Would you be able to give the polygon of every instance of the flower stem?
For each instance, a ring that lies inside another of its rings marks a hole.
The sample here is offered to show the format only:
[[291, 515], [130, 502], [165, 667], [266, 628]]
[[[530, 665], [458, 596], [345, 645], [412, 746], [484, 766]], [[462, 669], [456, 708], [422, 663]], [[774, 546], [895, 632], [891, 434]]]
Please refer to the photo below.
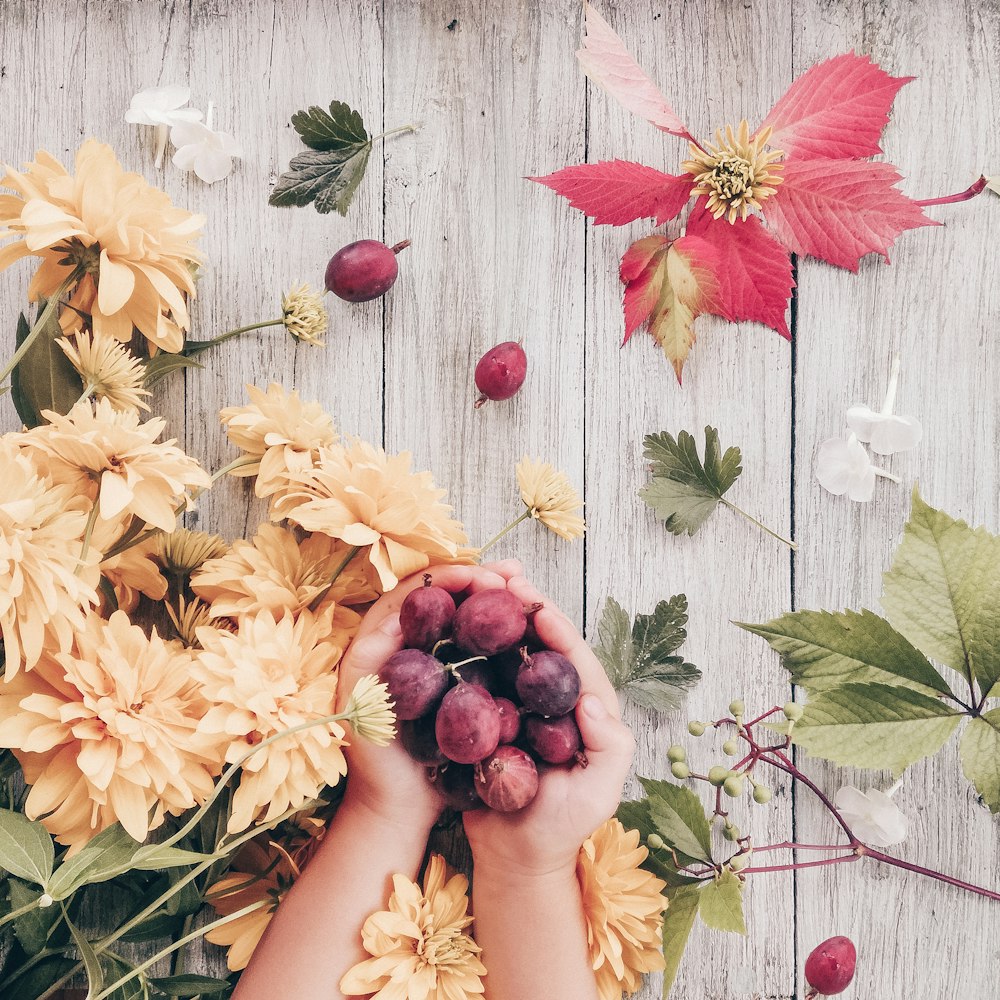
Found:
[[797, 551], [798, 547], [796, 542], [784, 537], [771, 529], [724, 497], [720, 497], [720, 501], [731, 509], [738, 513], [774, 538], [789, 546], [793, 551]]
[[0, 917], [0, 928], [8, 923], [13, 921], [24, 914], [38, 907], [38, 897], [16, 909]]
[[80, 397], [76, 400], [71, 409], [75, 408], [78, 405], [88, 399], [96, 387], [93, 383], [88, 383], [84, 386], [84, 390]]
[[284, 317], [273, 320], [265, 321], [236, 328], [214, 338], [204, 341], [189, 341], [185, 346], [183, 353], [188, 354], [200, 352], [251, 331], [278, 325], [284, 325]]
[[888, 479], [898, 484], [901, 482], [900, 477], [886, 470], [876, 467], [873, 470], [876, 476], [879, 477]]
[[891, 367], [889, 379], [883, 404], [881, 411], [881, 415], [886, 416], [891, 414], [893, 407], [897, 390], [900, 367], [900, 356], [896, 355], [893, 359]]
[[970, 187], [963, 191], [952, 195], [935, 198], [916, 200], [916, 204], [923, 207], [963, 202], [971, 199], [984, 191], [987, 184], [987, 178], [981, 175]]
[[779, 843], [753, 847], [754, 854], [778, 850], [827, 851], [825, 852], [839, 851], [848, 849], [850, 845], [843, 844], [833, 845], [828, 845], [806, 844], [790, 841], [786, 841]]
[[76, 572], [79, 573], [84, 566], [89, 550], [91, 538], [98, 514], [98, 509], [100, 498], [100, 489], [98, 489], [98, 493], [95, 497], [87, 521], [82, 541], [82, 545]]
[[328, 583], [317, 593], [308, 606], [310, 611], [315, 611], [319, 606], [329, 591], [337, 580], [360, 550], [362, 546], [352, 546], [332, 575]]
[[241, 455], [212, 474], [211, 481], [213, 484], [222, 477], [235, 470], [259, 462], [259, 458], [249, 455]]
[[928, 877], [1000, 902], [1000, 893], [936, 871], [886, 854], [862, 844], [857, 848], [859, 856], [866, 856], [874, 860]]
[[80, 276], [79, 269], [74, 269], [71, 273], [60, 285], [48, 300], [45, 307], [21, 344], [17, 349], [7, 365], [0, 374], [0, 384], [4, 381], [22, 359], [46, 326], [58, 307], [62, 296], [76, 283]]
[[531, 516], [530, 508], [505, 527], [496, 535], [480, 548], [480, 555], [485, 552], [490, 548], [499, 540], [519, 524]]
[[154, 168], [158, 169], [162, 166], [168, 135], [168, 126], [165, 124], [160, 124], [156, 126], [156, 142], [154, 158]]

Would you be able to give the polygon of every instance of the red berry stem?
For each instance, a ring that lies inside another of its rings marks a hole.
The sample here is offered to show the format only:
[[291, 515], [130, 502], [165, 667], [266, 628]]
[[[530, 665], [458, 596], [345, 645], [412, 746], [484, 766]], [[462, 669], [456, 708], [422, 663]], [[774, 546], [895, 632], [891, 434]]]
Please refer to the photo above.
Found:
[[884, 853], [861, 844], [857, 848], [859, 856], [866, 856], [880, 862], [925, 876], [1000, 902], [1000, 893], [907, 861], [893, 857]]
[[390, 247], [391, 252], [398, 255], [402, 251], [411, 245], [411, 240], [406, 239]]
[[815, 861], [766, 866], [753, 866], [742, 869], [739, 874], [743, 875], [747, 874], [798, 870], [848, 862], [859, 861], [860, 855], [856, 853], [842, 856]]
[[980, 178], [964, 191], [951, 195], [935, 198], [916, 200], [916, 204], [923, 207], [963, 202], [971, 199], [984, 191], [987, 184], [987, 178], [981, 175]]
[[848, 849], [850, 845], [841, 844], [835, 845], [827, 845], [807, 844], [790, 841], [785, 841], [780, 843], [760, 846], [754, 846], [753, 850], [755, 854], [778, 850], [793, 849], [791, 850], [818, 851], [839, 851]]

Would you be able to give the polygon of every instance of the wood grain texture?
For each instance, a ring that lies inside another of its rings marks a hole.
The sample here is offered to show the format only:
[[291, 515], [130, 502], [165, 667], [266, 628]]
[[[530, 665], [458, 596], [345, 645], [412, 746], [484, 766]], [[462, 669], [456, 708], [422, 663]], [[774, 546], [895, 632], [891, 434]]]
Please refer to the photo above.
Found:
[[[588, 538], [572, 546], [528, 522], [496, 546], [496, 556], [519, 555], [542, 590], [592, 633], [608, 595], [638, 612], [679, 591], [688, 594], [691, 619], [685, 654], [706, 672], [684, 712], [661, 718], [627, 705], [638, 739], [636, 773], [663, 777], [670, 743], [685, 741], [700, 768], [722, 759], [718, 745], [685, 736], [687, 717], [715, 718], [736, 695], [762, 707], [788, 698], [786, 675], [766, 645], [728, 623], [768, 619], [792, 607], [877, 607], [883, 571], [899, 538], [914, 480], [930, 502], [996, 531], [1000, 526], [998, 301], [995, 295], [995, 201], [930, 209], [946, 227], [904, 234], [889, 266], [866, 259], [857, 277], [813, 261], [799, 265], [794, 348], [763, 327], [702, 318], [682, 387], [645, 333], [621, 350], [619, 259], [631, 240], [652, 231], [651, 225], [594, 229], [552, 193], [523, 179], [570, 164], [622, 156], [674, 172], [685, 145], [630, 117], [583, 78], [574, 56], [582, 29], [578, 0], [496, 5], [484, 0], [146, 0], [4, 0], [0, 7], [0, 159], [17, 165], [44, 147], [68, 162], [82, 138], [95, 135], [182, 205], [206, 214], [205, 265], [191, 333], [201, 339], [279, 314], [281, 291], [303, 280], [320, 287], [324, 263], [339, 246], [361, 238], [414, 241], [400, 257], [400, 280], [387, 299], [353, 307], [331, 297], [328, 345], [323, 351], [295, 344], [278, 328], [228, 344], [204, 358], [207, 368], [163, 382], [153, 404], [186, 448], [213, 469], [234, 456], [216, 419], [219, 407], [243, 401], [245, 383], [280, 382], [324, 403], [343, 431], [413, 453], [415, 469], [431, 469], [478, 544], [518, 512], [514, 464], [525, 453], [554, 462], [585, 490]], [[754, 0], [606, 0], [599, 8], [699, 138], [743, 117], [757, 123], [794, 78], [814, 62], [855, 47], [897, 74], [919, 77], [901, 92], [883, 144], [910, 194], [926, 197], [957, 191], [1000, 162], [1000, 11], [992, 0]], [[919, 878], [862, 864], [752, 878], [746, 894], [749, 938], [696, 930], [674, 996], [723, 1000], [802, 998], [801, 968], [808, 949], [832, 933], [851, 933], [862, 949], [857, 996], [893, 998], [993, 995], [997, 916], [992, 905]], [[669, 536], [636, 495], [648, 476], [641, 457], [643, 435], [659, 430], [700, 432], [707, 423], [743, 452], [744, 475], [731, 494], [734, 502], [802, 544], [798, 556], [724, 509], [693, 538]], [[419, 121], [421, 130], [377, 144], [348, 218], [265, 206], [269, 189], [300, 145], [288, 122], [292, 111], [334, 98], [359, 107], [371, 132]], [[898, 800], [914, 821], [903, 853], [919, 862], [997, 882], [1000, 863], [997, 821], [975, 802], [950, 751], [909, 771]], [[873, 503], [859, 506], [821, 491], [812, 474], [817, 443], [841, 431], [848, 404], [879, 404], [892, 355], [898, 351], [904, 364], [897, 409], [921, 417], [926, 440], [916, 452], [889, 460], [904, 486], [880, 482]], [[210, 187], [170, 166], [153, 172], [151, 132], [122, 122], [132, 93], [171, 82], [190, 82], [197, 107], [215, 101], [215, 123], [241, 140], [247, 155], [227, 181]], [[776, 782], [772, 806], [733, 816], [759, 838], [827, 841], [834, 829], [809, 799]], [[525, 389], [514, 400], [473, 410], [472, 369], [484, 350], [502, 340], [523, 340], [531, 365]], [[252, 533], [264, 512], [243, 482], [221, 482], [188, 520], [231, 538]], [[5, 356], [31, 271], [24, 263], [0, 275]], [[846, 780], [885, 787], [887, 776], [838, 770], [815, 762], [808, 769], [831, 792]], [[221, 950], [207, 945], [188, 964], [209, 974], [223, 969]], [[10, 400], [0, 399], [0, 431], [17, 426]], [[462, 862], [461, 842], [448, 835], [437, 842]], [[660, 996], [654, 976], [639, 1000]]]

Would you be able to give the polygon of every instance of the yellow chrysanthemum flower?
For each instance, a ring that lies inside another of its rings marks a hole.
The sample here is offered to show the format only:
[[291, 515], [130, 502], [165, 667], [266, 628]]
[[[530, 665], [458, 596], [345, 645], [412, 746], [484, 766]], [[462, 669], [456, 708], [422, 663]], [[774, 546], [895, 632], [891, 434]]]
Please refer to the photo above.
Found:
[[668, 903], [662, 893], [665, 883], [640, 867], [649, 853], [645, 846], [639, 846], [639, 831], [625, 829], [617, 818], [610, 818], [582, 845], [577, 866], [577, 873], [583, 898], [591, 957], [601, 1000], [622, 1000], [623, 994], [634, 994], [641, 986], [643, 974], [665, 968], [661, 947], [662, 914]]
[[76, 850], [99, 832], [118, 821], [139, 842], [168, 815], [177, 815], [203, 801], [211, 793], [222, 756], [218, 738], [198, 732], [198, 723], [209, 707], [191, 673], [192, 655], [178, 643], [163, 641], [154, 630], [149, 637], [120, 610], [106, 620], [89, 615], [72, 652], [43, 656], [33, 669], [0, 686], [0, 745], [14, 750], [31, 788], [23, 810], [30, 819], [39, 818], [58, 841]]
[[13, 677], [23, 664], [27, 670], [36, 665], [43, 648], [64, 651], [70, 648], [73, 634], [83, 626], [86, 608], [97, 602], [98, 552], [89, 551], [82, 567], [79, 561], [91, 503], [67, 486], [56, 486], [41, 473], [29, 455], [19, 448], [26, 435], [10, 434], [0, 437], [0, 575], [0, 633], [3, 638], [7, 678]]
[[[138, 604], [140, 595], [144, 595], [155, 601], [161, 601], [167, 593], [168, 584], [156, 560], [157, 546], [157, 536], [152, 536], [125, 549], [118, 554], [102, 561], [100, 569], [103, 575], [112, 585], [119, 609], [131, 613]], [[103, 551], [119, 539], [123, 531], [113, 522], [99, 522], [92, 544]], [[99, 530], [109, 524], [113, 530]]]
[[170, 533], [157, 536], [156, 541], [157, 558], [166, 573], [179, 576], [187, 576], [199, 569], [206, 561], [224, 556], [229, 548], [220, 536], [202, 531], [179, 528]]
[[286, 292], [282, 300], [282, 321], [288, 333], [296, 339], [313, 346], [325, 346], [322, 337], [327, 332], [328, 316], [321, 295], [313, 292], [307, 283]]
[[[201, 721], [199, 731], [225, 741], [225, 762], [238, 762], [253, 747], [274, 735], [334, 713], [338, 676], [336, 668], [344, 650], [328, 641], [330, 613], [318, 616], [303, 610], [294, 621], [290, 615], [277, 620], [268, 612], [241, 618], [236, 634], [201, 627], [196, 634], [203, 648], [197, 655], [192, 673], [213, 705]], [[315, 797], [324, 786], [337, 784], [348, 768], [342, 750], [345, 732], [337, 722], [328, 722], [282, 738], [255, 753], [244, 763], [238, 788], [234, 794], [229, 833], [243, 831], [263, 812], [266, 821]]]
[[152, 395], [145, 387], [145, 367], [142, 361], [131, 353], [126, 346], [104, 333], [92, 335], [82, 330], [73, 339], [61, 338], [57, 342], [82, 380], [84, 393], [96, 399], [107, 399], [116, 410], [149, 410], [149, 406], [142, 397]]
[[584, 519], [575, 512], [583, 508], [583, 501], [564, 473], [555, 469], [552, 465], [524, 456], [515, 468], [522, 499], [528, 509], [528, 513], [556, 534], [568, 540], [573, 540], [583, 536], [585, 529]]
[[466, 555], [464, 548], [468, 542], [461, 523], [451, 518], [452, 508], [440, 502], [446, 491], [435, 488], [430, 472], [411, 473], [411, 454], [387, 455], [384, 450], [356, 439], [346, 447], [323, 448], [314, 468], [289, 475], [289, 489], [273, 507], [272, 516], [284, 517], [308, 531], [321, 532], [364, 550], [378, 574], [384, 591], [392, 590], [401, 578], [424, 569], [436, 562], [454, 562]]
[[101, 519], [109, 520], [132, 513], [149, 524], [169, 532], [176, 527], [175, 508], [190, 501], [189, 491], [205, 489], [211, 485], [210, 475], [171, 441], [156, 442], [166, 423], [161, 417], [141, 423], [137, 411], [116, 412], [108, 400], [102, 400], [93, 406], [87, 401], [79, 403], [65, 416], [49, 411], [42, 411], [48, 422], [25, 433], [26, 442], [45, 456], [49, 473], [55, 482], [72, 486], [76, 493], [98, 503]]
[[201, 258], [194, 245], [205, 219], [174, 206], [166, 194], [148, 184], [140, 175], [123, 171], [110, 147], [91, 139], [83, 143], [76, 155], [76, 174], [71, 176], [51, 154], [40, 151], [21, 173], [8, 166], [0, 184], [17, 193], [0, 197], [0, 241], [14, 236], [15, 241], [0, 249], [0, 271], [24, 256], [36, 256], [42, 261], [29, 286], [29, 299], [51, 298], [74, 272], [80, 273], [62, 318], [65, 331], [78, 329], [83, 321], [78, 311], [92, 315], [93, 333], [129, 343], [135, 327], [155, 347], [172, 353], [180, 350], [190, 323], [184, 295], [195, 295], [193, 268]]
[[371, 1000], [456, 1000], [484, 993], [482, 978], [487, 971], [479, 957], [480, 950], [466, 930], [473, 921], [468, 914], [467, 879], [462, 875], [447, 876], [447, 867], [441, 855], [431, 854], [422, 888], [402, 875], [393, 875], [394, 890], [388, 901], [388, 909], [371, 914], [362, 928], [362, 940], [365, 949], [372, 957], [355, 965], [342, 978], [338, 988], [348, 996], [371, 996]]
[[354, 732], [359, 736], [379, 746], [386, 746], [396, 737], [396, 718], [388, 692], [387, 684], [380, 681], [377, 674], [366, 674], [358, 680], [344, 710], [349, 716], [349, 721]]
[[219, 412], [230, 441], [254, 461], [233, 469], [231, 474], [242, 477], [256, 476], [255, 492], [258, 497], [271, 496], [287, 485], [287, 475], [311, 468], [321, 448], [335, 444], [338, 436], [331, 418], [317, 402], [303, 402], [296, 391], [288, 392], [279, 384], [271, 383], [266, 391], [251, 385], [246, 386], [251, 401], [249, 405], [226, 407]]

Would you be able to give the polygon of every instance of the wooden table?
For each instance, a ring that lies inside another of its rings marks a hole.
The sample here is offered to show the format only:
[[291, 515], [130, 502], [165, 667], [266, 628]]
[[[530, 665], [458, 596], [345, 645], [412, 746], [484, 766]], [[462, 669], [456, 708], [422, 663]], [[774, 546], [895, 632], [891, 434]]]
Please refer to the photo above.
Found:
[[[652, 227], [593, 228], [563, 201], [523, 178], [572, 163], [622, 157], [674, 170], [683, 144], [630, 117], [585, 80], [573, 56], [582, 32], [578, 0], [493, 4], [480, 0], [271, 0], [150, 2], [6, 0], [0, 6], [1, 156], [15, 166], [43, 147], [69, 163], [81, 140], [95, 135], [184, 206], [207, 214], [205, 263], [192, 331], [199, 339], [277, 314], [280, 292], [299, 280], [320, 284], [328, 256], [355, 238], [411, 239], [396, 287], [384, 300], [353, 306], [333, 299], [328, 347], [317, 351], [272, 332], [225, 346], [200, 370], [166, 381], [155, 402], [186, 449], [214, 469], [234, 456], [216, 419], [218, 407], [243, 401], [245, 382], [279, 381], [323, 402], [343, 430], [413, 454], [448, 490], [474, 541], [491, 536], [518, 508], [513, 465], [526, 452], [560, 465], [586, 491], [587, 543], [567, 544], [529, 524], [497, 546], [497, 555], [519, 555], [538, 584], [589, 631], [610, 594], [634, 612], [678, 591], [690, 598], [690, 637], [683, 651], [706, 672], [685, 711], [662, 718], [628, 707], [638, 737], [637, 772], [663, 776], [666, 748], [685, 733], [686, 719], [720, 714], [734, 695], [762, 708], [790, 697], [785, 673], [765, 643], [731, 626], [730, 620], [763, 621], [791, 608], [878, 607], [882, 574], [899, 539], [915, 480], [930, 503], [996, 531], [1000, 527], [996, 239], [1000, 207], [992, 198], [931, 210], [946, 227], [906, 233], [890, 266], [866, 257], [857, 276], [811, 260], [798, 263], [792, 345], [765, 329], [702, 318], [683, 388], [645, 334], [622, 350], [618, 261], [626, 245]], [[896, 75], [916, 75], [897, 100], [883, 146], [915, 198], [952, 193], [1000, 164], [1000, 8], [994, 0], [773, 0], [603, 1], [599, 7], [699, 137], [744, 117], [757, 122], [797, 75], [823, 58], [856, 48]], [[923, 879], [862, 864], [754, 877], [746, 893], [749, 938], [696, 930], [674, 994], [691, 1000], [801, 997], [803, 958], [821, 938], [847, 932], [862, 949], [854, 997], [934, 1000], [995, 997], [1000, 915], [995, 905]], [[732, 499], [800, 542], [797, 556], [725, 510], [692, 539], [671, 537], [636, 496], [646, 477], [640, 443], [648, 431], [700, 430], [709, 423], [743, 449], [745, 471]], [[347, 218], [266, 206], [269, 190], [299, 146], [290, 113], [337, 97], [359, 108], [372, 132], [420, 121], [421, 130], [380, 144]], [[1000, 877], [997, 821], [975, 802], [953, 749], [910, 769], [897, 800], [913, 821], [904, 852], [913, 860], [996, 884]], [[927, 432], [919, 449], [891, 460], [904, 485], [879, 482], [873, 502], [859, 505], [823, 492], [813, 475], [817, 443], [842, 431], [848, 404], [880, 404], [891, 357], [903, 356], [898, 411], [919, 415]], [[158, 175], [152, 168], [152, 131], [125, 124], [122, 116], [136, 90], [173, 82], [190, 83], [196, 107], [215, 102], [215, 124], [241, 140], [247, 155], [229, 179], [210, 188], [169, 165]], [[527, 386], [513, 401], [473, 410], [472, 366], [485, 348], [507, 339], [522, 340], [531, 362]], [[760, 836], [827, 842], [835, 829], [810, 798], [779, 787], [770, 811], [756, 810], [754, 828]], [[201, 502], [196, 522], [230, 538], [251, 534], [264, 513], [242, 484], [229, 480]], [[0, 276], [8, 351], [30, 269], [21, 265]], [[814, 762], [809, 771], [829, 791], [845, 782], [886, 787], [888, 775], [850, 773]], [[1, 401], [3, 430], [17, 426], [9, 398]], [[655, 976], [641, 997], [659, 996]]]

